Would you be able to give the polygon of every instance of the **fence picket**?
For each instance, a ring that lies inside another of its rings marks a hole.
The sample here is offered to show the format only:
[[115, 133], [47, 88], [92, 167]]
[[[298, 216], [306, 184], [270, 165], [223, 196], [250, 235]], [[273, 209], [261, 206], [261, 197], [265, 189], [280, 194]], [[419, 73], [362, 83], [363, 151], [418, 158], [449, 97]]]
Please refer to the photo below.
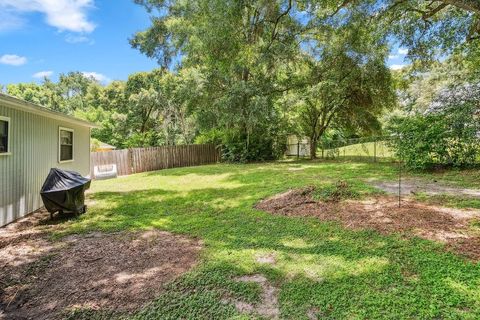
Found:
[[194, 166], [214, 163], [218, 162], [219, 156], [217, 149], [212, 145], [178, 145], [173, 146], [166, 146], [142, 148], [134, 148], [122, 150], [116, 150], [104, 152], [91, 152], [91, 176], [94, 177], [94, 166], [116, 164], [118, 175], [122, 176], [137, 173], [164, 169], [178, 167]]

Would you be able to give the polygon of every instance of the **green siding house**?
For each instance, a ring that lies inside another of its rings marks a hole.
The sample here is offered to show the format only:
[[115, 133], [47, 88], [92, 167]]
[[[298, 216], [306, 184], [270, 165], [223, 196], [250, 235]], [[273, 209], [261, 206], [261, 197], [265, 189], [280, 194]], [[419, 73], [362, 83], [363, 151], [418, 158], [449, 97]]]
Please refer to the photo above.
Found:
[[85, 176], [90, 174], [90, 131], [95, 125], [85, 121], [0, 93], [0, 227], [40, 208], [43, 204], [39, 193], [43, 183], [51, 168], [57, 168], [76, 171]]

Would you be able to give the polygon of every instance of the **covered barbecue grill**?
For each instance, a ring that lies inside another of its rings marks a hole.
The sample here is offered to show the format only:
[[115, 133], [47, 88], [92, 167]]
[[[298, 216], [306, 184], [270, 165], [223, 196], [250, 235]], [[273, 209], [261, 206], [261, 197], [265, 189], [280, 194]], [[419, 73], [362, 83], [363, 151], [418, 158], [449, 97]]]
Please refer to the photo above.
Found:
[[90, 186], [91, 180], [82, 176], [78, 173], [73, 171], [68, 171], [55, 168], [52, 168], [43, 185], [40, 193], [46, 209], [52, 214], [56, 212], [64, 213], [65, 212], [78, 214], [86, 212], [86, 207], [84, 203], [85, 198], [84, 193]]

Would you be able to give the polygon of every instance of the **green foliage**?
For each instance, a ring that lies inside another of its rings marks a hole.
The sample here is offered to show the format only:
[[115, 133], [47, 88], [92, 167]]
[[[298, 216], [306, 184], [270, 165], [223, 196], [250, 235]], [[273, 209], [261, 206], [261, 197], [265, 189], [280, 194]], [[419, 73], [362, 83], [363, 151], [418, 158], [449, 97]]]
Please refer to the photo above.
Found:
[[119, 148], [138, 147], [192, 143], [197, 130], [193, 107], [197, 98], [195, 94], [199, 84], [195, 74], [187, 69], [175, 74], [162, 69], [132, 74], [127, 81], [114, 81], [105, 86], [79, 72], [71, 72], [67, 74], [61, 74], [56, 84], [45, 78], [42, 84], [28, 83], [13, 84], [6, 87], [7, 93], [25, 100], [96, 123], [101, 127], [92, 131], [92, 137], [98, 140], [115, 146]]
[[246, 137], [239, 135], [235, 132], [227, 132], [223, 135], [222, 146], [222, 156], [226, 161], [235, 162], [264, 161], [269, 160], [278, 159], [285, 150], [284, 143], [275, 141], [275, 136], [264, 135], [258, 134], [250, 136], [248, 146], [245, 142]]
[[388, 143], [398, 158], [402, 160], [409, 169], [418, 170], [431, 169], [437, 166], [467, 167], [477, 164], [480, 151], [479, 140], [477, 136], [479, 129], [478, 120], [470, 108], [462, 106], [458, 106], [445, 112], [436, 113], [420, 114], [407, 117], [392, 117], [389, 129], [394, 137]]
[[176, 56], [182, 55], [181, 65], [196, 70], [202, 86], [201, 98], [197, 99], [195, 109], [200, 132], [208, 132], [213, 128], [221, 131], [224, 159], [231, 161], [245, 161], [270, 159], [278, 157], [277, 145], [283, 133], [283, 121], [280, 108], [274, 102], [285, 88], [280, 75], [285, 72], [288, 64], [299, 54], [299, 45], [296, 37], [302, 28], [301, 23], [293, 15], [294, 9], [292, 2], [280, 1], [252, 1], [236, 2], [203, 0], [194, 2], [174, 1], [167, 3], [163, 1], [137, 1], [157, 15], [148, 29], [135, 35], [131, 40], [132, 46], [149, 56], [156, 58], [162, 65], [167, 64]]
[[465, 59], [463, 55], [458, 54], [451, 56], [443, 62], [437, 62], [431, 65], [428, 72], [412, 72], [411, 68], [406, 68], [396, 74], [397, 80], [397, 88], [399, 92], [399, 97], [400, 103], [405, 111], [410, 112], [418, 112], [423, 113], [427, 111], [434, 100], [443, 90], [464, 84], [479, 82], [480, 77], [479, 70], [470, 65]]
[[253, 135], [249, 137], [250, 143], [248, 147], [245, 142], [245, 138], [240, 135], [234, 130], [225, 130], [213, 129], [199, 135], [194, 142], [199, 143], [211, 143], [221, 148], [221, 155], [224, 160], [230, 162], [238, 162], [263, 161], [277, 159], [283, 154], [285, 150], [284, 137], [275, 139], [275, 136], [265, 135]]
[[[369, 0], [361, 1], [339, 0], [250, 0], [244, 1], [204, 0], [192, 1], [134, 0], [150, 13], [151, 26], [133, 35], [130, 41], [132, 47], [159, 62], [161, 69], [131, 74], [127, 81], [115, 81], [105, 86], [79, 72], [62, 73], [57, 84], [45, 78], [42, 84], [18, 84], [5, 87], [8, 93], [49, 108], [96, 122], [102, 127], [93, 131], [94, 138], [120, 148], [142, 146], [170, 145], [209, 141], [222, 146], [224, 160], [243, 162], [278, 158], [282, 154], [287, 134], [306, 136], [311, 140], [311, 156], [316, 157], [317, 145], [330, 130], [338, 131], [342, 137], [379, 134], [382, 129], [382, 115], [396, 105], [393, 84], [398, 85], [400, 101], [409, 104], [410, 110], [425, 110], [440, 90], [459, 81], [466, 82], [479, 75], [477, 66], [480, 59], [480, 7], [476, 0]], [[386, 63], [393, 41], [409, 49], [408, 57], [413, 63], [405, 72], [396, 72], [393, 79]], [[451, 56], [446, 63], [431, 63], [440, 57]], [[428, 73], [415, 73], [426, 66], [434, 68]]]
[[95, 138], [91, 138], [90, 145], [90, 151], [93, 152], [99, 148], [100, 146], [100, 142], [99, 140]]
[[287, 113], [294, 121], [286, 121], [290, 126], [290, 133], [296, 133], [309, 138], [311, 142], [310, 156], [315, 159], [317, 145], [329, 131], [339, 132], [343, 137], [357, 134], [368, 135], [380, 132], [381, 126], [379, 119], [383, 112], [395, 106], [395, 97], [390, 70], [385, 66], [388, 50], [385, 34], [379, 31], [375, 24], [365, 24], [365, 16], [359, 11], [341, 10], [346, 14], [328, 15], [334, 1], [325, 1], [320, 5], [309, 9], [315, 14], [316, 18], [306, 17], [307, 25], [312, 28], [301, 35], [308, 46], [303, 47], [300, 54], [286, 68], [289, 75], [282, 79], [292, 88], [284, 93], [281, 101]]
[[[469, 42], [479, 35], [480, 29], [478, 23], [478, 18], [480, 14], [480, 6], [475, 3], [476, 11], [470, 10], [462, 5], [463, 0], [454, 0], [452, 1], [440, 0], [433, 4], [420, 0], [411, 0], [401, 3], [387, 13], [393, 22], [391, 29], [396, 36], [401, 39], [403, 45], [409, 47], [409, 58], [420, 60], [427, 62], [436, 60], [441, 54], [446, 55], [450, 54], [456, 49], [469, 46]], [[390, 0], [392, 8], [396, 1]]]
[[223, 140], [224, 134], [222, 130], [218, 129], [212, 129], [207, 131], [206, 131], [199, 134], [195, 139], [195, 143], [202, 144], [209, 144], [209, 143], [213, 144], [217, 146], [221, 146]]
[[360, 194], [350, 186], [348, 182], [340, 180], [333, 184], [329, 184], [321, 187], [314, 190], [314, 199], [324, 201], [338, 202], [342, 200], [359, 198]]
[[438, 166], [456, 166], [461, 167], [473, 165], [478, 162], [480, 133], [478, 100], [480, 96], [479, 79], [479, 74], [461, 54], [456, 54], [441, 63], [435, 63], [428, 73], [413, 73], [407, 70], [399, 74], [398, 92], [401, 107], [396, 114], [390, 116], [390, 133], [397, 137], [390, 142], [397, 155], [403, 157], [409, 169], [428, 169]]
[[[478, 42], [480, 35], [480, 2], [476, 0], [437, 0], [433, 1], [415, 0], [375, 0], [353, 1], [334, 0], [334, 1], [317, 0], [312, 2], [320, 5], [329, 2], [335, 3], [335, 15], [345, 19], [350, 15], [361, 14], [365, 19], [378, 26], [378, 30], [399, 42], [400, 46], [409, 48], [408, 57], [413, 63], [414, 69], [422, 69], [439, 59], [455, 52], [462, 52], [466, 60], [473, 62], [479, 59]], [[325, 15], [330, 16], [333, 10]]]
[[53, 110], [68, 113], [72, 112], [70, 111], [65, 103], [65, 100], [62, 96], [56, 85], [55, 85], [47, 79], [46, 79], [42, 86], [34, 83], [28, 83], [10, 84], [6, 86], [6, 93], [13, 96], [20, 98], [33, 103], [49, 107]]

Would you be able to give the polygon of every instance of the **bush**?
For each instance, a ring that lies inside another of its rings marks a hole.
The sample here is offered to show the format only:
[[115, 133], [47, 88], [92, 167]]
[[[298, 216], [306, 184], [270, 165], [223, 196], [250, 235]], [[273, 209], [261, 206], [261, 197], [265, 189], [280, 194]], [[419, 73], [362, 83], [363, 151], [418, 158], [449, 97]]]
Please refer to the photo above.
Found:
[[338, 202], [345, 199], [355, 199], [360, 197], [360, 194], [350, 186], [348, 182], [340, 180], [333, 184], [326, 185], [322, 187], [315, 190], [313, 198], [317, 200], [329, 202]]
[[278, 159], [284, 151], [285, 145], [284, 143], [278, 143], [274, 137], [267, 136], [263, 136], [259, 134], [250, 136], [248, 145], [246, 144], [246, 137], [226, 134], [222, 142], [222, 157], [225, 161], [234, 162], [240, 162], [263, 161]]
[[478, 163], [480, 152], [479, 138], [480, 130], [480, 125], [478, 117], [478, 107], [474, 99], [443, 96], [442, 100], [434, 101], [431, 108], [424, 114], [416, 114], [412, 116], [391, 118], [388, 129], [394, 138], [388, 143], [397, 156], [402, 160], [408, 169], [419, 170], [432, 169], [439, 166], [462, 167], [469, 167]]
[[247, 143], [247, 137], [233, 130], [223, 130], [214, 129], [197, 136], [196, 143], [212, 143], [221, 148], [222, 160], [229, 162], [240, 162], [263, 161], [278, 159], [285, 151], [285, 142], [282, 137], [272, 135], [256, 133], [251, 134], [248, 138], [248, 146]]

